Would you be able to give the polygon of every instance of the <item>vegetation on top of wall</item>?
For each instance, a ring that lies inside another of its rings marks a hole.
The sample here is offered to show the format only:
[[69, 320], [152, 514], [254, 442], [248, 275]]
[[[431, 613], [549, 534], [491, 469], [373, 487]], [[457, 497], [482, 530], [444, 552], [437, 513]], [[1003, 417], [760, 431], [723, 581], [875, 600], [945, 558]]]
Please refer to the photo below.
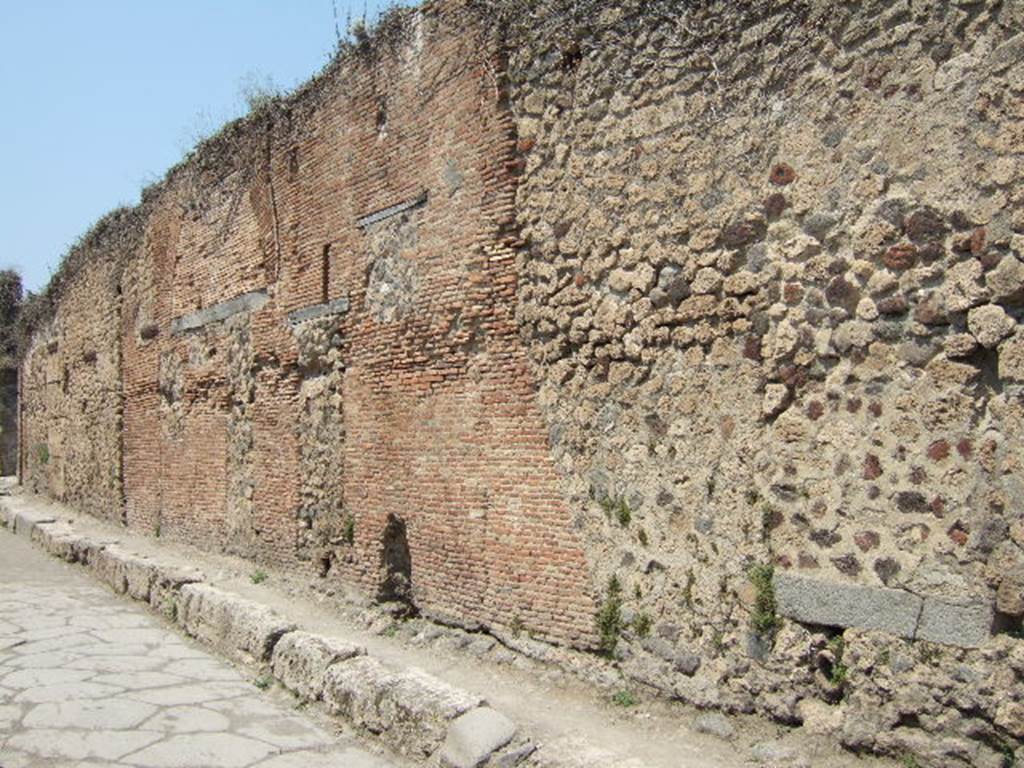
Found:
[[[339, 34], [336, 47], [323, 69], [292, 92], [282, 91], [263, 83], [243, 84], [242, 95], [249, 108], [248, 114], [225, 124], [211, 136], [203, 138], [157, 181], [141, 190], [141, 204], [116, 208], [103, 216], [67, 249], [45, 288], [26, 297], [14, 334], [16, 353], [20, 360], [27, 350], [32, 336], [52, 319], [64, 287], [77, 275], [85, 264], [97, 259], [114, 258], [123, 263], [141, 242], [148, 213], [170, 184], [181, 176], [198, 176], [215, 172], [220, 179], [226, 170], [254, 166], [253, 139], [263, 139], [281, 117], [288, 119], [293, 108], [315, 109], [325, 88], [347, 66], [371, 66], [383, 57], [393, 54], [397, 47], [408, 39], [414, 13], [410, 8], [393, 4], [380, 14], [375, 24], [368, 24], [365, 19], [349, 23], [346, 35]], [[263, 150], [265, 141], [261, 140], [254, 145]]]
[[47, 286], [39, 293], [29, 293], [22, 304], [15, 330], [16, 347], [19, 358], [25, 354], [33, 334], [51, 319], [63, 290], [69, 282], [87, 263], [105, 259], [121, 260], [134, 250], [135, 244], [141, 240], [144, 220], [140, 208], [120, 207], [106, 214], [99, 220], [70, 247], [61, 259]]
[[[752, 3], [741, 13], [698, 13], [715, 4], [713, 0], [632, 0], [622, 3], [611, 0], [466, 0], [447, 2], [427, 0], [418, 9], [393, 3], [372, 25], [364, 19], [348, 22], [344, 36], [338, 28], [336, 50], [322, 70], [290, 93], [262, 87], [243, 92], [251, 112], [222, 126], [215, 134], [198, 142], [162, 179], [143, 189], [139, 206], [118, 208], [105, 215], [66, 252], [45, 290], [27, 299], [18, 333], [22, 354], [32, 333], [51, 318], [63, 286], [76, 274], [85, 261], [114, 253], [123, 258], [139, 242], [148, 210], [174, 180], [182, 176], [225, 175], [225, 171], [254, 166], [254, 151], [265, 152], [265, 138], [277, 123], [291, 124], [294, 111], [314, 111], [333, 84], [345, 85], [339, 74], [349, 67], [371, 67], [384, 58], [391, 57], [412, 39], [418, 17], [431, 17], [445, 26], [478, 29], [482, 38], [500, 39], [511, 49], [529, 39], [548, 39], [561, 67], [570, 68], [584, 56], [594, 53], [579, 43], [599, 24], [624, 24], [627, 32], [638, 25], [669, 31], [671, 43], [712, 52], [716, 42], [727, 38], [738, 29], [743, 17], [755, 16], [771, 4], [762, 1]], [[486, 65], [492, 72], [496, 86], [503, 82], [493, 70], [490, 61], [466, 61], [463, 66]], [[806, 4], [793, 2], [794, 11], [800, 13]], [[485, 54], [492, 47], [478, 44], [477, 49]]]
[[[248, 114], [225, 124], [215, 134], [199, 141], [162, 179], [143, 189], [139, 206], [117, 208], [104, 216], [68, 249], [44, 291], [28, 296], [18, 328], [19, 351], [22, 355], [32, 334], [51, 318], [63, 287], [91, 258], [128, 256], [141, 238], [147, 213], [171, 183], [180, 177], [215, 173], [221, 179], [227, 170], [253, 167], [254, 151], [265, 151], [265, 137], [278, 122], [290, 123], [294, 111], [314, 111], [335, 82], [344, 83], [338, 75], [348, 67], [371, 67], [384, 58], [391, 57], [410, 40], [419, 16], [434, 16], [444, 25], [464, 27], [473, 22], [483, 37], [499, 37], [512, 48], [529, 37], [549, 39], [567, 67], [588, 51], [574, 47], [575, 41], [595, 24], [599, 16], [607, 10], [615, 19], [624, 14], [632, 25], [641, 11], [644, 25], [670, 24], [673, 29], [706, 47], [729, 32], [738, 22], [730, 17], [742, 14], [703, 14], [699, 30], [688, 27], [691, 11], [710, 5], [709, 0], [636, 0], [626, 3], [597, 0], [468, 0], [449, 2], [426, 1], [419, 9], [393, 3], [372, 25], [364, 19], [348, 22], [344, 36], [339, 31], [335, 51], [322, 70], [290, 93], [267, 87], [242, 89], [250, 110]], [[708, 26], [708, 19], [717, 19], [717, 29]], [[463, 66], [476, 66], [482, 62], [465, 62]], [[477, 50], [488, 51], [490, 47], [481, 45]]]
[[0, 369], [13, 367], [17, 349], [16, 325], [23, 303], [23, 293], [21, 276], [15, 271], [11, 270], [1, 270], [0, 275]]

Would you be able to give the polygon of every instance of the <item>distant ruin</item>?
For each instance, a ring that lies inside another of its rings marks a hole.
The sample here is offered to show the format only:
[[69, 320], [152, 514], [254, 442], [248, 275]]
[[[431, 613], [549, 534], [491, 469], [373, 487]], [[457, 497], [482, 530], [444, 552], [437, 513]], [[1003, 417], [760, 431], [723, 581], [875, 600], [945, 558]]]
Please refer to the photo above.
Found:
[[205, 142], [130, 210], [114, 211], [81, 241], [43, 298], [22, 363], [22, 481], [30, 487], [135, 530], [225, 551], [407, 605], [438, 621], [595, 652], [603, 648], [632, 680], [698, 705], [816, 724], [853, 750], [915, 756], [922, 765], [998, 766], [1024, 740], [1024, 326], [1024, 5], [998, 2], [648, 2], [452, 0], [390, 15], [375, 34], [342, 51], [320, 76]]
[[0, 271], [0, 476], [13, 476], [18, 474], [18, 384], [17, 325], [23, 298], [23, 290], [20, 275], [12, 270]]

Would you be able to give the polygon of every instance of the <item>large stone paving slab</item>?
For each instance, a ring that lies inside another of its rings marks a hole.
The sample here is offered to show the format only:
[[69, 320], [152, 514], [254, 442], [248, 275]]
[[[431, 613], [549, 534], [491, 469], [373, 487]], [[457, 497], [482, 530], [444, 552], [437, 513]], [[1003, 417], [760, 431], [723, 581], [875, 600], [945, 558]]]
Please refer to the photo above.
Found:
[[254, 686], [247, 675], [184, 640], [158, 618], [88, 580], [84, 575], [33, 550], [25, 540], [0, 530], [0, 720], [0, 764], [6, 768], [256, 768], [327, 768], [395, 768], [395, 760], [372, 755], [351, 738], [341, 738]]

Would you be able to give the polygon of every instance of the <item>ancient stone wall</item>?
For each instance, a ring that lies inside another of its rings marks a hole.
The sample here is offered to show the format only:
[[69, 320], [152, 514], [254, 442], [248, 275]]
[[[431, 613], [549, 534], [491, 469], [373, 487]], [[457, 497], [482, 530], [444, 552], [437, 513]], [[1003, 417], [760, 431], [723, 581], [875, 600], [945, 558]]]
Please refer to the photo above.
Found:
[[72, 262], [87, 265], [71, 271], [52, 288], [53, 311], [41, 317], [25, 351], [21, 369], [22, 386], [21, 481], [37, 492], [45, 492], [80, 509], [103, 518], [122, 520], [123, 510], [121, 364], [119, 334], [121, 304], [120, 263], [132, 249], [139, 218], [133, 212], [116, 212], [97, 225], [83, 240]]
[[[1001, 759], [968, 742], [983, 732], [990, 745], [1023, 736], [1022, 681], [1000, 665], [1019, 640], [991, 636], [1002, 627], [1018, 632], [1024, 605], [1024, 470], [1021, 463], [1024, 277], [1024, 122], [1024, 18], [1020, 4], [966, 2], [760, 3], [737, 12], [720, 3], [671, 11], [672, 4], [630, 4], [587, 15], [559, 35], [524, 28], [511, 65], [520, 144], [531, 147], [517, 206], [525, 240], [518, 315], [538, 380], [552, 446], [600, 586], [613, 579], [633, 620], [627, 666], [637, 677], [696, 702], [802, 720], [804, 696], [844, 701], [832, 723], [851, 747], [914, 752], [928, 742], [936, 760], [980, 764]], [[893, 641], [893, 636], [986, 649], [967, 652]], [[951, 698], [973, 714], [960, 719], [948, 715]], [[839, 635], [820, 626], [884, 630]], [[773, 567], [776, 604], [762, 591]], [[803, 620], [777, 626], [773, 610]]]
[[852, 749], [916, 755], [927, 764], [997, 765], [1024, 735], [1024, 475], [1019, 458], [1024, 405], [1024, 198], [1024, 10], [1001, 2], [724, 3], [474, 0], [398, 15], [295, 95], [227, 128], [147, 193], [139, 209], [87, 241], [24, 359], [26, 482], [138, 530], [234, 552], [381, 600], [407, 602], [434, 619], [609, 653], [628, 678], [699, 705], [754, 712], [832, 732]]

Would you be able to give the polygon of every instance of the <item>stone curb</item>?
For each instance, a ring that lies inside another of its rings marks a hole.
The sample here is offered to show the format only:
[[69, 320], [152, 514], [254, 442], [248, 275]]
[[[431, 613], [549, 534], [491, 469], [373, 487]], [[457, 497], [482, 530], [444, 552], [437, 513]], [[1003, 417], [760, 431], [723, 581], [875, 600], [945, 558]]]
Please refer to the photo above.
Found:
[[247, 663], [269, 663], [275, 645], [284, 635], [297, 629], [296, 625], [285, 621], [265, 606], [233, 595], [203, 583], [188, 583], [179, 588], [176, 614], [177, 622], [188, 634], [231, 658]]
[[51, 516], [15, 510], [0, 500], [0, 523], [57, 559], [84, 566], [115, 592], [146, 604], [178, 625], [184, 632], [232, 660], [265, 666], [280, 684], [305, 702], [322, 701], [332, 715], [342, 717], [400, 754], [415, 759], [418, 764], [451, 768], [511, 767], [530, 759], [536, 748], [509, 719], [487, 706], [483, 698], [452, 686], [416, 667], [394, 672], [367, 655], [362, 647], [302, 631], [267, 607], [204, 583], [204, 575], [198, 570], [133, 554], [120, 547], [117, 542], [100, 540], [76, 533], [71, 526]]

